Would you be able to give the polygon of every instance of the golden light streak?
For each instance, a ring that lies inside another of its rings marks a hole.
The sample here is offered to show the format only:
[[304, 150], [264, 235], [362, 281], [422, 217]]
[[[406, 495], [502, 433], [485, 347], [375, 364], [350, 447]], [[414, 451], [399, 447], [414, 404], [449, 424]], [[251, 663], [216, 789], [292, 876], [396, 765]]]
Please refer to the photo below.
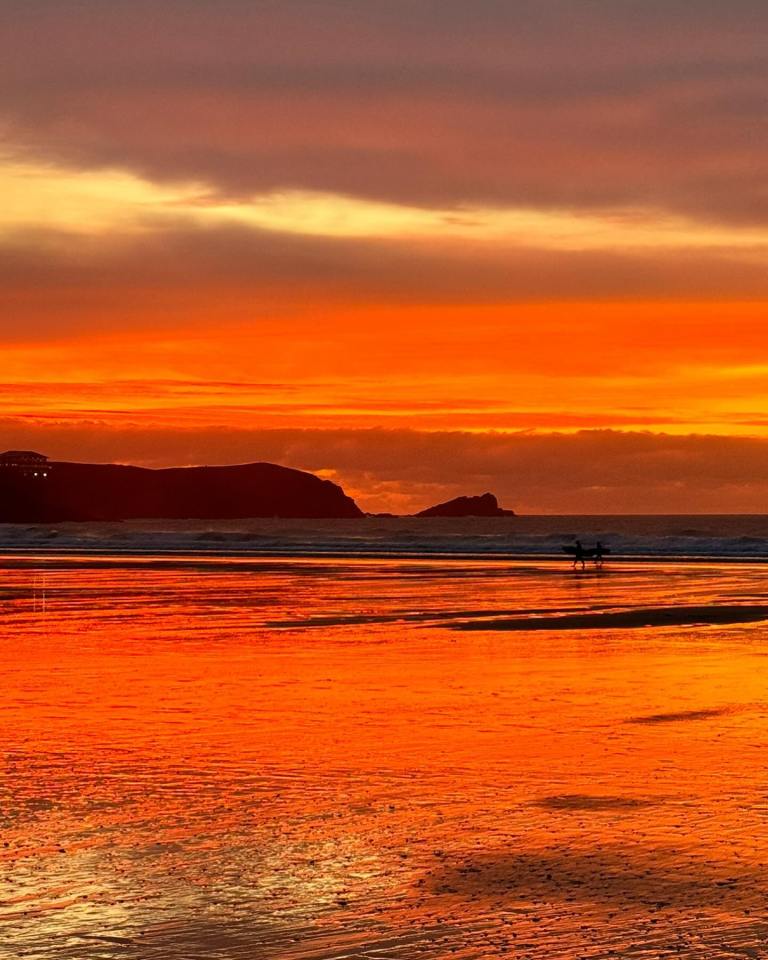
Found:
[[162, 185], [122, 170], [77, 171], [7, 160], [0, 164], [0, 189], [5, 200], [0, 211], [0, 238], [20, 230], [53, 229], [84, 235], [114, 235], [153, 230], [181, 218], [201, 227], [235, 224], [255, 229], [316, 237], [478, 242], [561, 251], [593, 251], [611, 249], [686, 249], [729, 248], [760, 257], [768, 253], [768, 232], [757, 228], [716, 226], [645, 209], [613, 209], [600, 214], [575, 211], [463, 206], [449, 209], [434, 209], [379, 202], [347, 196], [303, 191], [275, 192], [243, 198], [237, 202], [220, 197], [203, 183], [181, 183]]

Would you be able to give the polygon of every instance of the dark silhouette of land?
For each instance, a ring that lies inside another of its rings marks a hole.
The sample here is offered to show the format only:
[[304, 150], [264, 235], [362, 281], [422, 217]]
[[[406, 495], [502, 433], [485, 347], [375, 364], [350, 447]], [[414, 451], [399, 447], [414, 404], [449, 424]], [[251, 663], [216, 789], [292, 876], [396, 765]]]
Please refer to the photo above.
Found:
[[365, 515], [338, 485], [305, 472], [268, 463], [254, 463], [226, 466], [150, 469], [133, 466], [48, 461], [44, 456], [27, 451], [11, 451], [0, 456], [0, 522], [110, 521], [145, 518], [208, 519], [267, 517], [294, 518], [356, 518]]
[[446, 502], [433, 506], [414, 515], [420, 517], [490, 517], [515, 516], [514, 511], [501, 509], [496, 498], [491, 492], [478, 496], [461, 496]]
[[[133, 519], [237, 519], [270, 517], [305, 519], [360, 518], [366, 516], [340, 486], [307, 472], [261, 461], [238, 465], [152, 469], [122, 464], [95, 464], [49, 460], [45, 455], [32, 451], [13, 450], [0, 453], [0, 523], [21, 523], [79, 521], [115, 521]], [[500, 508], [493, 493], [476, 496], [461, 496], [419, 512], [413, 516], [443, 518], [515, 516], [514, 511]], [[389, 517], [393, 514], [368, 514]]]

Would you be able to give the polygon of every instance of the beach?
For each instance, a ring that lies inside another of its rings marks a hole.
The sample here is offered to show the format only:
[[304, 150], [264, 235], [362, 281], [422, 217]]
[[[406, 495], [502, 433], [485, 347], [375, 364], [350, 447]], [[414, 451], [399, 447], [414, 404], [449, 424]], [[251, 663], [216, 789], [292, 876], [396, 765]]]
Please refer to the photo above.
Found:
[[8, 27], [0, 32], [0, 355], [0, 960], [768, 960], [768, 238], [768, 2], [412, 0], [0, 0]]
[[318, 556], [214, 556], [182, 546], [173, 552], [165, 551], [45, 551], [38, 542], [0, 560], [0, 653], [3, 681], [0, 717], [4, 765], [0, 797], [0, 941], [7, 957], [41, 960], [280, 958], [295, 960], [526, 957], [759, 957], [768, 935], [767, 810], [763, 755], [767, 708], [768, 568], [751, 560], [617, 560], [601, 570], [571, 571], [568, 559], [423, 556]]

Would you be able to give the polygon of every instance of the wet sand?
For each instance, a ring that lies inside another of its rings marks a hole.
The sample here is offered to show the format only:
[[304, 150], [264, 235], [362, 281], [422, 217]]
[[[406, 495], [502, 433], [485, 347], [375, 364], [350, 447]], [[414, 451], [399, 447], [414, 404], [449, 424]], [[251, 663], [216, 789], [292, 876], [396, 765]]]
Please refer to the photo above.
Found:
[[455, 624], [453, 628], [461, 630], [502, 630], [506, 631], [571, 630], [650, 627], [696, 625], [722, 625], [763, 621], [768, 620], [768, 605], [709, 605], [705, 606], [686, 606], [649, 608], [624, 611], [609, 611], [549, 616], [529, 616], [512, 618], [492, 617]]
[[[0, 788], [0, 955], [45, 960], [291, 958], [681, 957], [761, 957], [768, 934], [768, 819], [763, 758], [766, 720], [767, 625], [718, 619], [717, 611], [760, 610], [768, 599], [763, 568], [732, 565], [621, 567], [588, 576], [527, 564], [404, 562], [111, 563], [15, 561], [3, 565], [0, 584], [0, 653], [3, 681], [0, 715], [4, 768]], [[568, 630], [487, 629], [494, 620], [579, 622]], [[649, 611], [711, 611], [706, 619], [640, 624]], [[485, 622], [479, 633], [454, 629], [474, 617]]]

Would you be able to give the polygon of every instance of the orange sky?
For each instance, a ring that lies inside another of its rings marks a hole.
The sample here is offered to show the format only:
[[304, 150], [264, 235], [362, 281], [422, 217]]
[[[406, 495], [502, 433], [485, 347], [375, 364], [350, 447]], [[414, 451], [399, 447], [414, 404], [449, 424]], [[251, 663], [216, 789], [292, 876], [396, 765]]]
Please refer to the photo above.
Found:
[[[768, 239], [762, 94], [767, 76], [758, 36], [768, 20], [763, 4], [596, 4], [532, 3], [458, 2], [346, 6], [334, 0], [255, 5], [233, 0], [212, 4], [47, 1], [31, 6], [11, 0], [17, 28], [0, 41], [0, 335], [4, 367], [0, 393], [0, 446], [36, 446], [57, 458], [127, 460], [155, 465], [270, 458], [337, 478], [369, 509], [411, 509], [445, 495], [489, 489], [530, 510], [762, 510], [768, 481], [761, 445], [768, 444]], [[550, 459], [586, 456], [605, 431], [621, 432], [636, 451], [679, 445], [640, 485], [629, 461], [609, 444], [575, 489]], [[516, 458], [533, 434], [550, 445], [523, 470]], [[735, 468], [724, 478], [718, 437], [734, 438]], [[502, 445], [505, 454], [477, 468], [478, 444]], [[397, 450], [426, 459], [417, 469], [402, 465]]]

